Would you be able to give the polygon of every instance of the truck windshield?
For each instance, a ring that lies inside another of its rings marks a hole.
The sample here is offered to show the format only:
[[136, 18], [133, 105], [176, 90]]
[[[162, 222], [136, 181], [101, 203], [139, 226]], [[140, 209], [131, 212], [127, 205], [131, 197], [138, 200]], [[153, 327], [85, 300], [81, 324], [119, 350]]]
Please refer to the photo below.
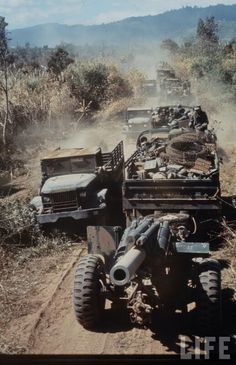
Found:
[[85, 157], [84, 156], [82, 157], [78, 157], [71, 159], [72, 171], [72, 173], [89, 172], [94, 172], [96, 165], [95, 156], [87, 157], [89, 156]]
[[46, 166], [47, 172], [47, 173], [49, 176], [62, 175], [71, 173], [70, 164], [70, 160], [61, 160], [57, 159], [59, 160], [54, 160], [48, 161]]
[[171, 79], [167, 80], [167, 82], [169, 85], [180, 86], [182, 85], [180, 84], [182, 84], [180, 80], [176, 79]]
[[64, 175], [74, 173], [92, 173], [95, 171], [96, 165], [96, 161], [95, 156], [82, 156], [80, 157], [76, 157], [69, 159], [56, 159], [48, 161], [47, 161], [46, 165], [47, 175], [49, 176], [53, 176]]
[[158, 76], [162, 78], [174, 77], [175, 76], [173, 72], [170, 70], [165, 70], [161, 71], [158, 71]]
[[150, 117], [151, 113], [151, 111], [150, 110], [136, 110], [132, 111], [128, 111], [127, 114], [127, 118], [130, 119], [134, 118], [143, 117], [147, 118]]

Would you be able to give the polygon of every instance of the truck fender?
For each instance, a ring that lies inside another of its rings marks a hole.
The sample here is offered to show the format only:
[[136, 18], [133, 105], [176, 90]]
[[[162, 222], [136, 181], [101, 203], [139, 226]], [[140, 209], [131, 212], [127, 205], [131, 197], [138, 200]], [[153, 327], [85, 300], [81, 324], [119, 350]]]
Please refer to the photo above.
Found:
[[97, 197], [99, 201], [99, 202], [103, 203], [101, 202], [105, 202], [106, 198], [106, 196], [108, 189], [104, 189], [100, 190], [97, 194]]
[[42, 202], [42, 198], [41, 196], [37, 196], [35, 197], [31, 200], [29, 204], [29, 208], [31, 208], [31, 209], [36, 211], [39, 212], [41, 211], [43, 206]]

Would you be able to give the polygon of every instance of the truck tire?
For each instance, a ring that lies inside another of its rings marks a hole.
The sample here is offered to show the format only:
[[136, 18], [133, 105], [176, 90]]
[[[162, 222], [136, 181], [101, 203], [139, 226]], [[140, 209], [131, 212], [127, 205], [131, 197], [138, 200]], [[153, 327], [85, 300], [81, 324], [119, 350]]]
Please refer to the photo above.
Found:
[[220, 330], [222, 315], [221, 292], [221, 271], [219, 262], [215, 260], [211, 259], [204, 259], [199, 265], [198, 279], [196, 288], [197, 290], [196, 302], [197, 318], [198, 324], [200, 331], [203, 335], [207, 335], [216, 334]]
[[74, 306], [76, 317], [78, 321], [83, 327], [87, 329], [91, 329], [95, 327], [99, 322], [102, 318], [105, 306], [105, 297], [102, 291], [103, 286], [102, 283], [104, 279], [105, 281], [104, 265], [102, 261], [99, 257], [95, 255], [89, 254], [82, 258], [79, 262], [76, 269], [74, 283]]

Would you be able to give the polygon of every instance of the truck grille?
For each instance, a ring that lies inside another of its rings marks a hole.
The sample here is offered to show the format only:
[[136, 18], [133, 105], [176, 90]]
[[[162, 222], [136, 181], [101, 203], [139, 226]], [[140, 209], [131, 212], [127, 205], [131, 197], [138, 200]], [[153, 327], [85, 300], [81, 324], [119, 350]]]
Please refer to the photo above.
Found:
[[50, 209], [50, 210], [54, 212], [58, 212], [69, 211], [78, 209], [79, 204], [78, 203], [77, 193], [74, 191], [70, 192], [57, 193], [51, 194], [46, 197], [50, 198], [50, 202], [44, 202], [44, 210]]

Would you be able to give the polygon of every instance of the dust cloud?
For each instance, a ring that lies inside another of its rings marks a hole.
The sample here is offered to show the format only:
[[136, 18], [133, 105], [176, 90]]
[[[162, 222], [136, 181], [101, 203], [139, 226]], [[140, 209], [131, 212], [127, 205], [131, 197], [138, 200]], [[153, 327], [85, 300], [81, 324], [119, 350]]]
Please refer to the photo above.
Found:
[[222, 147], [225, 146], [231, 146], [235, 145], [236, 135], [236, 106], [232, 104], [227, 104], [229, 105], [224, 105], [221, 109], [221, 110], [214, 114], [213, 115], [214, 120], [216, 120], [215, 125], [216, 123], [216, 130], [219, 142]]
[[122, 129], [123, 121], [119, 120], [117, 121], [100, 123], [91, 125], [87, 127], [82, 127], [78, 130], [70, 137], [66, 139], [61, 140], [59, 144], [61, 148], [76, 148], [80, 147], [87, 148], [95, 146], [101, 147], [102, 152], [108, 152], [112, 151], [119, 142], [123, 140], [124, 146], [124, 150], [125, 158], [127, 158], [134, 152], [135, 148], [135, 144], [127, 141], [122, 133]]
[[162, 63], [164, 61], [169, 62], [169, 57], [167, 52], [160, 47], [160, 43], [154, 42], [149, 42], [148, 45], [141, 44], [138, 48], [133, 50], [133, 56], [132, 60], [128, 66], [130, 72], [130, 69], [136, 69], [140, 71], [147, 79], [156, 79], [156, 70], [161, 62]]
[[[18, 153], [23, 157], [27, 151], [25, 160], [29, 158], [30, 151], [34, 151], [31, 156], [32, 162], [30, 162], [32, 172], [32, 165], [36, 166], [37, 160], [37, 170], [40, 171], [39, 165], [39, 161], [48, 151], [59, 147], [64, 148], [72, 148], [100, 146], [103, 152], [111, 152], [122, 139], [124, 143], [124, 150], [126, 159], [135, 151], [135, 142], [131, 143], [125, 139], [125, 135], [122, 132], [124, 118], [115, 116], [122, 110], [130, 106], [145, 107], [154, 107], [161, 105], [159, 97], [154, 97], [143, 99], [134, 98], [117, 103], [116, 107], [109, 106], [98, 115], [95, 122], [86, 121], [87, 125], [85, 123], [76, 125], [69, 117], [59, 121], [53, 121], [50, 126], [46, 124], [38, 127], [33, 126], [18, 137], [17, 145], [23, 146]], [[232, 95], [227, 94], [227, 90], [221, 85], [217, 84], [211, 85], [205, 80], [199, 82], [192, 88], [192, 92], [195, 98], [194, 105], [199, 104], [208, 114], [210, 121], [210, 127], [214, 128], [217, 135], [219, 147], [225, 150], [228, 155], [232, 152], [236, 138], [236, 123], [235, 119], [236, 111], [236, 106], [232, 101]], [[165, 59], [164, 52], [157, 48], [149, 55], [136, 54], [132, 63], [132, 68], [137, 68], [142, 72], [146, 73], [149, 78], [156, 78], [156, 70], [159, 61]], [[38, 181], [40, 179], [39, 173], [37, 174]], [[38, 146], [36, 150], [35, 146]]]

